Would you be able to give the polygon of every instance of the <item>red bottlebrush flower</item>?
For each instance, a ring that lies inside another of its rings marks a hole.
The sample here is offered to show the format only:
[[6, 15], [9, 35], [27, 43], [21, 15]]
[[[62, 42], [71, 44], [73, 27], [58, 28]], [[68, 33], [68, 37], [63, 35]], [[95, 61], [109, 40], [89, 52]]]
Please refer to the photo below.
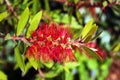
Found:
[[48, 25], [50, 24], [41, 24], [37, 30], [32, 33], [31, 38], [29, 38], [29, 40], [32, 44], [29, 46], [27, 51], [26, 54], [28, 58], [30, 57], [34, 57], [35, 59], [40, 60], [47, 62], [52, 61], [56, 62], [60, 62], [75, 61], [76, 59], [73, 53], [71, 45], [69, 43], [71, 40], [71, 36], [67, 28], [63, 28], [63, 25], [52, 24]]

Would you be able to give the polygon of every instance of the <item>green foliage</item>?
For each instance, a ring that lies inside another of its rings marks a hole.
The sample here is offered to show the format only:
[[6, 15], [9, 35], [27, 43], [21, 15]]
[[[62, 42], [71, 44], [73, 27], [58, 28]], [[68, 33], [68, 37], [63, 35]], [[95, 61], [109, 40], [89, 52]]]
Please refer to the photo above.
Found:
[[47, 63], [43, 62], [44, 65], [48, 68], [52, 68], [52, 67], [54, 64], [54, 62], [45, 62]]
[[118, 43], [113, 47], [113, 51], [116, 52], [120, 51], [120, 43]]
[[[99, 37], [97, 45], [106, 50], [111, 54], [112, 53], [119, 55], [120, 50], [119, 35], [120, 24], [119, 22], [120, 4], [114, 5], [114, 0], [102, 1], [100, 2], [99, 0], [85, 1], [86, 2], [91, 4], [91, 2], [93, 6], [95, 1], [95, 3], [99, 2], [102, 6], [97, 8], [92, 7], [92, 9], [90, 6], [90, 10], [88, 10], [88, 6], [81, 7], [73, 5], [74, 6], [68, 6], [70, 1], [71, 2], [77, 4], [80, 2], [80, 6], [81, 4], [80, 0], [66, 0], [67, 2], [60, 3], [60, 7], [58, 4], [60, 2], [57, 2], [53, 0], [31, 0], [33, 1], [25, 0], [22, 1], [18, 0], [8, 0], [12, 7], [8, 7], [6, 3], [7, 0], [0, 0], [0, 70], [4, 70], [6, 71], [5, 74], [1, 71], [0, 72], [0, 80], [7, 80], [7, 76], [8, 74], [8, 78], [15, 73], [18, 77], [20, 75], [14, 72], [16, 72], [17, 71], [11, 69], [13, 73], [8, 73], [9, 70], [6, 70], [14, 66], [15, 66], [17, 70], [19, 68], [23, 71], [22, 74], [23, 79], [25, 75], [29, 75], [30, 72], [29, 72], [32, 67], [36, 70], [41, 69], [46, 78], [42, 78], [39, 74], [32, 74], [34, 75], [28, 77], [30, 77], [30, 79], [39, 80], [105, 80], [107, 75], [108, 75], [110, 65], [111, 65], [113, 59], [107, 58], [101, 62], [98, 60], [89, 58], [84, 55], [80, 52], [76, 50], [74, 51], [76, 56], [77, 60], [76, 62], [70, 62], [62, 64], [50, 62], [49, 63], [41, 62], [38, 61], [31, 57], [28, 61], [25, 56], [25, 52], [27, 48], [29, 45], [26, 44], [22, 45], [22, 43], [19, 44], [19, 40], [11, 41], [11, 37], [15, 35], [20, 37], [26, 35], [26, 39], [30, 37], [32, 32], [36, 30], [40, 22], [41, 18], [42, 17], [43, 22], [51, 22], [53, 21], [57, 23], [69, 24], [70, 26], [71, 33], [73, 33], [74, 40], [76, 40], [81, 37], [84, 45], [80, 47], [84, 51], [83, 54], [85, 53], [89, 55], [98, 59], [102, 60], [102, 58], [97, 54], [95, 49], [89, 48], [85, 46], [87, 43], [92, 41], [98, 38]], [[88, 17], [92, 18], [83, 28], [83, 24], [84, 24], [89, 20]], [[42, 16], [42, 12], [43, 9], [46, 14], [43, 14], [45, 16]], [[21, 19], [15, 19], [17, 15]], [[95, 24], [93, 23], [98, 23], [99, 27]], [[13, 11], [9, 8], [13, 7]], [[97, 12], [98, 8], [100, 8], [99, 12]], [[19, 45], [18, 46], [14, 48], [15, 45]], [[13, 80], [16, 78], [14, 75], [13, 79]], [[60, 1], [66, 1], [64, 0], [57, 0]], [[110, 6], [109, 3], [113, 3]], [[13, 55], [13, 49], [14, 51], [14, 56]], [[115, 1], [118, 3], [118, 0]], [[14, 58], [15, 57], [16, 60], [14, 60]], [[16, 62], [16, 66], [14, 63]], [[104, 12], [101, 11], [106, 11]], [[22, 14], [20, 15], [17, 14]], [[77, 77], [75, 76], [78, 75]]]
[[77, 62], [67, 62], [66, 64], [65, 62], [65, 67], [68, 69], [73, 69], [79, 66], [80, 64]]
[[25, 24], [26, 25], [29, 18], [29, 11], [28, 6], [21, 15], [20, 18], [20, 19], [18, 23], [17, 30], [16, 32], [17, 36], [21, 34], [22, 33], [24, 28], [25, 28]]
[[1, 13], [0, 14], [0, 22], [8, 16], [10, 14], [6, 11]]
[[64, 71], [64, 67], [61, 65], [56, 63], [53, 68], [49, 71], [48, 72], [44, 72], [45, 77], [48, 78], [53, 78], [57, 76], [62, 72]]
[[14, 50], [15, 54], [15, 57], [18, 65], [21, 70], [24, 71], [25, 69], [25, 65], [23, 57], [19, 50], [19, 46], [16, 46]]
[[31, 66], [30, 62], [27, 62], [25, 66], [25, 71], [23, 73], [24, 76], [28, 73], [29, 69], [33, 67]]
[[70, 28], [80, 30], [82, 29], [82, 25], [79, 24], [76, 20], [74, 16], [71, 16], [71, 22], [69, 22], [70, 20], [69, 19], [69, 15], [67, 14], [60, 13], [60, 11], [59, 10], [55, 10], [57, 11], [50, 12], [50, 16], [52, 17], [55, 22], [59, 23], [70, 24]]
[[42, 16], [42, 11], [41, 11], [37, 13], [33, 18], [30, 23], [30, 26], [29, 26], [26, 34], [27, 38], [30, 37], [31, 33], [35, 30], [36, 30], [38, 26]]
[[92, 28], [93, 20], [90, 20], [85, 26], [82, 31], [81, 34], [82, 38], [85, 38], [91, 29]]
[[95, 36], [91, 39], [92, 41], [98, 38], [103, 31], [100, 32]]
[[1, 71], [0, 72], [0, 80], [8, 80], [7, 77], [7, 75]]
[[99, 56], [96, 52], [89, 48], [85, 46], [82, 46], [83, 50], [84, 48], [85, 53], [86, 53], [91, 56], [100, 60], [102, 60], [101, 56]]
[[32, 67], [36, 70], [40, 67], [39, 66], [37, 60], [31, 57], [29, 60], [30, 63]]
[[104, 1], [103, 4], [104, 8], [105, 7], [108, 5], [107, 1]]

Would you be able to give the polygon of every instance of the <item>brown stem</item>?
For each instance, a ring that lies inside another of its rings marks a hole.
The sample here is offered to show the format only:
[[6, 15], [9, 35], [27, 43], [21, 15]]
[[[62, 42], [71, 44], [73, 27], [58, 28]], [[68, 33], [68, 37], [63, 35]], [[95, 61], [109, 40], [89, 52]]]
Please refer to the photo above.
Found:
[[18, 19], [19, 19], [19, 17], [15, 11], [14, 12], [14, 8], [9, 1], [10, 0], [5, 0], [5, 2], [9, 11]]
[[[55, 0], [58, 2], [62, 3], [66, 3], [67, 7], [68, 6], [76, 7], [77, 9], [83, 7], [94, 7], [92, 8], [97, 7], [104, 8], [104, 5], [103, 7], [102, 2], [94, 2], [94, 3], [88, 0], [89, 1], [82, 1], [82, 0], [76, 3], [76, 4], [72, 2], [68, 2], [65, 0]], [[116, 0], [112, 2], [110, 2], [112, 3], [108, 2], [108, 6], [112, 6], [120, 3]]]

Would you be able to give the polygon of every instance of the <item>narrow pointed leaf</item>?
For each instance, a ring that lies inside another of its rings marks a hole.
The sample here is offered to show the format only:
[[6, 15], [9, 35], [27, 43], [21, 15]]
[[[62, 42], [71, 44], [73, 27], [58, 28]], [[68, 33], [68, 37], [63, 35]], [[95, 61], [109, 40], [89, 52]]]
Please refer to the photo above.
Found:
[[85, 43], [89, 42], [92, 38], [92, 36], [96, 33], [98, 26], [97, 27], [95, 23], [94, 25], [90, 26], [92, 27], [86, 36], [84, 41]]
[[37, 59], [35, 59], [31, 57], [29, 60], [30, 63], [35, 70], [37, 70], [39, 65], [38, 64], [36, 60]]
[[15, 55], [15, 57], [18, 65], [21, 70], [24, 71], [25, 69], [25, 65], [24, 60], [21, 54], [20, 53], [18, 46], [14, 49]]
[[27, 7], [22, 14], [21, 13], [20, 19], [18, 23], [17, 30], [16, 32], [17, 36], [21, 34], [25, 26], [26, 25], [29, 18], [29, 8]]
[[86, 43], [90, 41], [92, 37], [92, 35], [88, 35], [84, 41]]
[[99, 32], [96, 36], [91, 39], [91, 41], [92, 41], [98, 38], [103, 31]]
[[53, 62], [45, 62], [47, 63], [43, 63], [47, 68], [51, 68], [54, 64]]
[[91, 56], [100, 60], [101, 60], [103, 59], [99, 56], [100, 55], [96, 53], [96, 52], [89, 48], [85, 46], [82, 46], [83, 50]]
[[42, 16], [42, 11], [39, 12], [35, 15], [30, 23], [30, 27], [29, 25], [26, 35], [28, 37], [30, 37], [31, 33], [35, 30], [36, 30], [38, 26]]
[[27, 62], [25, 66], [25, 73], [24, 71], [23, 76], [26, 75], [29, 70], [32, 66], [31, 66], [30, 62]]
[[88, 33], [91, 29], [92, 28], [93, 20], [91, 19], [85, 26], [82, 31], [81, 34], [82, 38], [84, 38]]
[[93, 36], [96, 32], [98, 28], [99, 27], [95, 24], [93, 24], [91, 29], [88, 33], [88, 35], [92, 35]]

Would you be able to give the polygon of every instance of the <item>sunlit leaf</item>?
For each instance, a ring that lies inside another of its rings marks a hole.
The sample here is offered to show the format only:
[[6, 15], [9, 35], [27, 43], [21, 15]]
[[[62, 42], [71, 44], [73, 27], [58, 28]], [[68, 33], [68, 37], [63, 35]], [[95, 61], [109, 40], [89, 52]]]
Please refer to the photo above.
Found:
[[36, 60], [36, 58], [35, 60], [32, 56], [30, 59], [29, 57], [29, 61], [31, 65], [32, 65], [35, 70], [37, 70], [39, 65], [38, 64]]
[[107, 1], [105, 1], [102, 3], [105, 8], [108, 4]]
[[74, 0], [74, 3], [76, 3], [80, 0]]
[[52, 78], [58, 75], [55, 71], [50, 71], [46, 73], [44, 73], [44, 74], [46, 78]]
[[7, 11], [0, 13], [0, 22], [4, 19], [9, 15]]
[[93, 37], [96, 32], [98, 27], [98, 26], [95, 25], [97, 24], [94, 24], [90, 27], [92, 27], [86, 36], [85, 40], [84, 41], [85, 43], [89, 42], [92, 38], [92, 35]]
[[0, 80], [8, 80], [7, 77], [7, 75], [1, 71], [0, 72]]
[[[98, 64], [96, 59], [89, 59], [87, 63], [88, 68], [92, 70], [94, 70], [98, 68]], [[92, 65], [91, 66], [91, 64], [92, 64]]]
[[47, 63], [43, 63], [47, 68], [51, 68], [52, 67], [54, 63], [52, 62], [45, 62]]
[[29, 18], [29, 11], [28, 6], [21, 15], [20, 18], [20, 19], [18, 23], [17, 30], [16, 35], [17, 33], [17, 36], [21, 34], [25, 26], [26, 25]]
[[91, 19], [85, 26], [82, 31], [81, 34], [82, 38], [84, 38], [88, 33], [91, 29], [92, 28], [93, 20]]
[[92, 27], [88, 33], [88, 35], [92, 35], [93, 36], [96, 32], [98, 28], [99, 27], [95, 24], [93, 24]]
[[39, 12], [35, 15], [30, 23], [30, 27], [29, 25], [26, 35], [28, 37], [30, 37], [31, 33], [35, 30], [36, 30], [38, 26], [42, 16], [42, 11]]
[[86, 43], [90, 41], [92, 37], [92, 35], [88, 35], [84, 41]]
[[30, 62], [27, 62], [26, 66], [25, 64], [25, 70], [23, 74], [23, 75], [27, 74], [27, 73], [32, 66], [31, 66]]
[[74, 80], [74, 74], [70, 72], [68, 73], [67, 71], [65, 74], [65, 80]]
[[83, 50], [89, 55], [100, 60], [101, 60], [103, 59], [99, 56], [100, 55], [96, 53], [96, 52], [89, 48], [85, 46], [82, 46]]
[[22, 55], [20, 54], [19, 47], [17, 45], [14, 50], [15, 54], [15, 57], [18, 65], [23, 72], [25, 69], [25, 65]]
[[73, 69], [78, 66], [79, 66], [79, 63], [75, 62], [67, 62], [66, 64], [65, 62], [65, 67], [69, 69]]

